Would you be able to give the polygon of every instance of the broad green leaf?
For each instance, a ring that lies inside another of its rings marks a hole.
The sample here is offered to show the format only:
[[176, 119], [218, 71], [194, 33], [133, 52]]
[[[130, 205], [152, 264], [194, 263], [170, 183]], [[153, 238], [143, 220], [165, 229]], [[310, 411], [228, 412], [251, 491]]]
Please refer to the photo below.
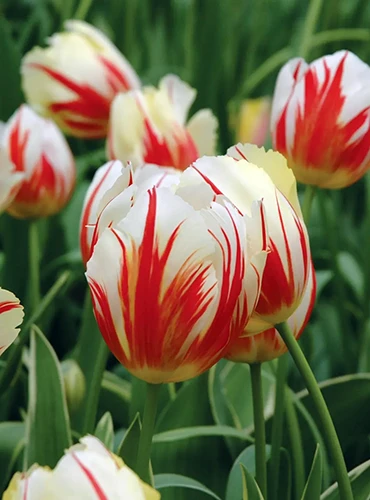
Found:
[[22, 102], [23, 98], [22, 97], [20, 75], [19, 69], [21, 60], [21, 55], [16, 44], [11, 35], [11, 25], [2, 14], [0, 10], [0, 62], [1, 66], [6, 72], [6, 78], [5, 75], [0, 80], [0, 94], [2, 97], [0, 100], [0, 120], [7, 121], [10, 116]]
[[240, 464], [241, 471], [243, 483], [243, 497], [242, 495], [243, 500], [264, 500], [261, 492], [253, 476], [251, 475], [243, 464]]
[[129, 412], [132, 390], [130, 382], [123, 379], [111, 372], [105, 370], [103, 377], [99, 402], [98, 415], [102, 416], [108, 410], [111, 414], [115, 427], [126, 427], [130, 424]]
[[0, 491], [4, 491], [5, 487], [8, 483], [16, 462], [23, 450], [25, 445], [25, 424], [22, 422], [1, 422], [0, 425]]
[[[279, 476], [280, 480], [279, 481], [277, 492], [275, 498], [280, 499], [285, 499], [289, 500], [291, 498], [292, 482], [292, 467], [290, 458], [289, 454], [287, 450], [283, 448], [280, 449]], [[269, 485], [271, 484], [269, 480], [269, 466], [272, 462], [268, 460], [267, 467], [267, 478], [268, 494], [269, 492]]]
[[361, 268], [357, 262], [353, 255], [348, 252], [340, 252], [338, 255], [338, 266], [339, 270], [343, 277], [352, 288], [356, 294], [358, 299], [362, 301], [364, 290], [364, 283], [365, 279], [364, 274]]
[[114, 435], [114, 431], [112, 417], [110, 413], [106, 412], [101, 418], [98, 423], [95, 430], [94, 434], [97, 438], [101, 440], [109, 450], [113, 451]]
[[[222, 497], [226, 484], [227, 472], [230, 468], [232, 463], [223, 439], [216, 436], [200, 436], [189, 439], [184, 439], [180, 441], [153, 443], [152, 456], [153, 469], [156, 474], [165, 473], [181, 474], [199, 481], [205, 484], [218, 495]], [[164, 410], [159, 414], [155, 432], [160, 433], [188, 427], [210, 426], [214, 423], [209, 404], [207, 386], [207, 375], [205, 374], [183, 384], [176, 394], [176, 398], [168, 403]], [[186, 490], [179, 489], [176, 495], [176, 500], [188, 500], [189, 496]], [[163, 490], [162, 500], [172, 500], [171, 492]], [[203, 496], [195, 491], [192, 496], [192, 500], [201, 500]], [[242, 447], [243, 441], [234, 439]], [[217, 474], [213, 473], [217, 469]]]
[[304, 489], [301, 500], [320, 500], [320, 496], [322, 484], [322, 461], [320, 449], [320, 445], [317, 445], [309, 476]]
[[[370, 432], [370, 420], [368, 416], [370, 413], [370, 374], [358, 374], [348, 375], [328, 380], [319, 384], [331, 415], [341, 443], [342, 447], [346, 448], [352, 443], [366, 438]], [[320, 426], [311, 398], [306, 390], [297, 394], [297, 396], [317, 422], [318, 426]], [[350, 433], [348, 431], [349, 428], [354, 430]]]
[[[351, 483], [353, 494], [355, 500], [369, 500], [369, 495], [370, 491], [369, 487], [370, 483], [370, 459], [349, 472], [349, 475]], [[340, 500], [339, 492], [337, 483], [335, 483], [322, 494], [320, 498], [322, 500]]]
[[160, 433], [154, 435], [153, 440], [154, 443], [163, 443], [167, 442], [180, 441], [185, 439], [189, 439], [208, 436], [212, 436], [229, 437], [247, 441], [252, 441], [252, 439], [247, 435], [245, 431], [236, 429], [228, 426], [194, 426], [167, 431]]
[[[240, 455], [238, 456], [233, 465], [230, 472], [227, 483], [225, 500], [238, 500], [242, 498], [243, 494], [243, 475], [240, 467], [242, 466], [246, 468], [252, 476], [255, 475], [255, 446], [251, 445], [244, 449]], [[266, 447], [266, 458], [268, 461], [271, 452], [271, 448], [268, 444]]]
[[27, 416], [26, 433], [25, 467], [29, 467], [34, 463], [54, 467], [63, 454], [65, 449], [71, 445], [71, 434], [69, 424], [69, 419], [60, 366], [56, 355], [52, 347], [39, 329], [34, 325], [31, 335], [31, 342], [29, 368], [29, 403]]
[[[204, 496], [211, 497], [217, 500], [221, 500], [219, 496], [217, 495], [208, 488], [198, 481], [188, 477], [176, 474], [159, 474], [154, 476], [154, 484], [155, 488], [159, 490], [167, 488], [181, 488], [193, 490], [204, 493]], [[177, 493], [173, 493], [172, 498], [178, 498]]]
[[141, 430], [141, 426], [140, 415], [141, 414], [137, 413], [129, 427], [125, 433], [123, 438], [119, 446], [118, 445], [117, 453], [131, 469], [136, 467], [138, 447], [140, 436]]
[[79, 336], [74, 358], [79, 365], [85, 377], [86, 383], [86, 388], [85, 397], [80, 407], [73, 416], [72, 421], [73, 429], [77, 431], [83, 435], [94, 430], [96, 422], [96, 417], [103, 375], [109, 352], [98, 328], [93, 312], [91, 299], [89, 291], [87, 290], [85, 298], [81, 329]]
[[21, 333], [13, 344], [9, 349], [3, 359], [7, 356], [7, 361], [5, 366], [0, 375], [0, 394], [2, 394], [13, 385], [21, 369], [22, 353], [22, 348], [28, 339], [28, 335], [31, 325], [39, 320], [59, 293], [63, 290], [70, 277], [70, 271], [64, 271], [42, 299], [36, 310], [34, 312], [25, 322], [21, 329]]

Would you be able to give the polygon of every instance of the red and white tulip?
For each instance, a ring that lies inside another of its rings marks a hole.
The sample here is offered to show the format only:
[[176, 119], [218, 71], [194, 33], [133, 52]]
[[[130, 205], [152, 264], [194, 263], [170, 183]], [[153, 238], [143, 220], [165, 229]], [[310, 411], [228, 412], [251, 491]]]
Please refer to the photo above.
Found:
[[140, 87], [139, 78], [126, 59], [102, 32], [85, 22], [73, 20], [66, 22], [66, 31], [49, 37], [49, 47], [45, 48], [36, 47], [23, 58], [22, 68], [23, 88], [28, 102], [40, 114], [53, 118], [64, 131], [74, 136], [88, 138], [106, 137], [111, 102], [117, 93]]
[[10, 214], [19, 218], [27, 218], [49, 216], [58, 212], [64, 207], [71, 197], [75, 183], [75, 163], [70, 149], [63, 135], [53, 122], [40, 117], [26, 105], [22, 105], [14, 114], [4, 127], [0, 142], [6, 154], [8, 160], [13, 164], [15, 172], [21, 175], [21, 181], [16, 184], [11, 202], [7, 209]]
[[24, 177], [23, 173], [17, 171], [15, 166], [10, 160], [8, 156], [7, 152], [5, 148], [1, 143], [1, 138], [3, 131], [4, 127], [1, 125], [0, 132], [0, 213], [4, 211], [9, 206], [15, 195], [19, 187], [21, 182]]
[[[116, 160], [108, 162], [97, 170], [86, 194], [84, 202], [80, 224], [80, 246], [83, 261], [85, 265], [91, 256], [93, 248], [100, 233], [107, 227], [111, 227], [116, 219], [121, 220], [130, 209], [137, 194], [154, 186], [171, 186], [179, 183], [179, 173], [173, 169], [160, 168], [155, 165], [147, 165], [137, 168], [134, 172], [130, 163], [124, 167], [120, 161]], [[100, 216], [105, 208], [104, 217]], [[114, 208], [119, 203], [119, 210]]]
[[362, 177], [370, 167], [370, 67], [351, 52], [342, 50], [331, 55], [322, 57], [308, 64], [301, 58], [292, 59], [281, 70], [278, 77], [273, 98], [271, 126], [274, 148], [280, 152], [287, 158], [289, 167], [292, 168], [298, 181], [324, 188], [342, 188], [350, 185]]
[[[287, 352], [287, 348], [278, 331], [273, 327], [254, 335], [241, 336], [230, 342], [225, 357], [235, 362], [254, 363], [262, 363], [276, 358]], [[300, 304], [290, 317], [288, 318], [287, 322], [295, 338], [298, 339], [303, 332], [311, 315], [314, 304], [316, 292], [316, 282], [314, 278], [314, 269], [311, 265], [311, 271], [309, 275], [308, 282]]]
[[13, 477], [3, 496], [3, 500], [64, 500], [68, 499], [101, 500], [118, 500], [125, 498], [132, 500], [159, 500], [160, 496], [158, 492], [144, 482], [117, 456], [113, 454], [96, 438], [92, 436], [86, 436], [80, 439], [80, 443], [69, 448], [53, 470], [35, 465], [26, 473], [16, 473]]
[[228, 156], [218, 157], [204, 157], [195, 162], [194, 168], [208, 183], [216, 193], [222, 191], [236, 206], [244, 214], [249, 214], [252, 201], [258, 199], [262, 200], [266, 213], [266, 223], [269, 236], [269, 250], [261, 284], [261, 291], [255, 311], [244, 332], [252, 334], [266, 330], [288, 319], [301, 304], [307, 287], [312, 267], [308, 235], [301, 213], [297, 195], [295, 178], [291, 170], [287, 167], [285, 159], [278, 153], [254, 146], [240, 144], [228, 150]]
[[[225, 197], [215, 194], [210, 187], [189, 169], [180, 178], [180, 183], [165, 186], [157, 184], [148, 189], [139, 189], [133, 198], [133, 185], [117, 195], [100, 213], [99, 223], [105, 228], [97, 239], [92, 256], [88, 262], [86, 275], [91, 290], [95, 315], [101, 332], [112, 353], [136, 377], [152, 383], [182, 381], [196, 376], [208, 369], [222, 357], [242, 314], [248, 321], [259, 293], [259, 286], [266, 256], [264, 245], [267, 239], [262, 204], [256, 202], [251, 217], [243, 216]], [[246, 275], [249, 277], [248, 304], [235, 313]], [[128, 210], [127, 199], [132, 199]]]
[[20, 331], [19, 326], [22, 322], [24, 316], [23, 307], [20, 303], [19, 299], [10, 291], [0, 288], [0, 355], [2, 355], [7, 348], [12, 344], [17, 337]]
[[204, 109], [199, 111], [187, 122], [188, 113], [196, 95], [196, 91], [176, 76], [168, 75], [159, 82], [159, 88], [147, 87], [143, 89], [120, 94], [115, 98], [112, 104], [107, 146], [108, 156], [112, 159], [119, 159], [124, 163], [130, 160], [135, 167], [144, 163], [150, 163], [184, 170], [194, 161], [203, 154], [215, 154], [216, 140], [217, 120], [210, 110]]

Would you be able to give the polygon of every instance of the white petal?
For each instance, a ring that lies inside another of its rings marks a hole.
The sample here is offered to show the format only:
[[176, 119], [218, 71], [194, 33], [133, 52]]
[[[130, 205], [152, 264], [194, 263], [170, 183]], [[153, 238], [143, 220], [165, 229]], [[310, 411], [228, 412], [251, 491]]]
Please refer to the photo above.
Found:
[[308, 66], [306, 62], [301, 58], [294, 58], [287, 62], [281, 69], [277, 78], [273, 97], [271, 113], [271, 129], [274, 130], [276, 126], [276, 123], [280, 116], [289, 98], [294, 90], [296, 84], [303, 76]]
[[20, 330], [18, 326], [22, 323], [24, 315], [23, 308], [20, 304], [19, 299], [11, 292], [0, 288], [0, 355], [8, 348], [18, 335]]
[[270, 150], [266, 151], [264, 147], [260, 148], [252, 144], [239, 144], [227, 149], [227, 154], [239, 160], [244, 159], [256, 165], [266, 171], [277, 188], [289, 201], [299, 216], [302, 217], [301, 210], [298, 198], [296, 180], [292, 170], [288, 167], [286, 159], [279, 152]]
[[185, 125], [189, 110], [195, 99], [197, 91], [185, 82], [181, 80], [177, 75], [169, 74], [162, 78], [159, 84], [159, 89], [165, 91], [169, 98], [174, 110], [174, 115], [180, 125]]
[[312, 308], [314, 304], [316, 293], [316, 284], [315, 271], [313, 265], [311, 264], [308, 278], [306, 288], [303, 295], [301, 303], [295, 311], [290, 317], [287, 321], [295, 337], [299, 334], [302, 333], [301, 330], [305, 323], [307, 322], [312, 311]]
[[204, 155], [214, 155], [216, 152], [217, 141], [218, 121], [215, 115], [208, 109], [202, 109], [193, 115], [189, 121], [187, 127], [187, 129], [191, 136], [197, 148], [200, 157]]

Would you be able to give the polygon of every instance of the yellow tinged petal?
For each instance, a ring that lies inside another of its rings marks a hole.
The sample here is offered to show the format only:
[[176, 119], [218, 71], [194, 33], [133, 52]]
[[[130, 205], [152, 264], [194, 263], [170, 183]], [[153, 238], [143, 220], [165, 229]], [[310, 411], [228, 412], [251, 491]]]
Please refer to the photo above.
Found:
[[292, 170], [288, 167], [287, 162], [284, 156], [278, 152], [271, 150], [266, 151], [264, 147], [260, 148], [252, 144], [242, 144], [240, 143], [235, 146], [229, 148], [227, 152], [229, 156], [236, 158], [244, 158], [261, 168], [268, 174], [275, 185], [282, 194], [287, 198], [299, 217], [303, 218], [301, 211], [297, 193], [296, 179]]

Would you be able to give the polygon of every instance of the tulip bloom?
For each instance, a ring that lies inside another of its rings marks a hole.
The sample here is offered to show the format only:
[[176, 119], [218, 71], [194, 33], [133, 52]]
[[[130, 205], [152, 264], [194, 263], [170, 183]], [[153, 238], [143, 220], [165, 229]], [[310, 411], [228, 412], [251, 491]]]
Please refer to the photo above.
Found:
[[204, 157], [195, 162], [194, 167], [209, 184], [216, 194], [220, 189], [231, 200], [242, 213], [249, 214], [251, 201], [255, 199], [262, 199], [266, 212], [266, 220], [269, 236], [269, 251], [262, 279], [261, 293], [253, 315], [242, 335], [258, 333], [286, 320], [290, 317], [302, 302], [312, 268], [308, 236], [299, 205], [294, 176], [291, 170], [287, 167], [285, 159], [278, 153], [261, 149], [255, 146], [239, 144], [228, 150], [228, 156], [220, 157]]
[[48, 468], [35, 465], [26, 473], [16, 473], [13, 477], [3, 496], [3, 500], [56, 500], [75, 499], [94, 500], [98, 499], [105, 500], [118, 500], [124, 498], [131, 500], [160, 500], [160, 494], [144, 482], [131, 470], [127, 467], [119, 457], [113, 454], [96, 438], [91, 435], [80, 439], [80, 444], [72, 446], [59, 461], [54, 470]]
[[[189, 169], [181, 175], [178, 185], [159, 183], [148, 189], [139, 189], [132, 185], [120, 192], [108, 203], [100, 214], [97, 226], [102, 226], [92, 256], [88, 262], [86, 275], [91, 291], [95, 316], [104, 339], [115, 356], [132, 374], [150, 383], [159, 383], [181, 381], [194, 377], [208, 369], [221, 358], [233, 332], [242, 318], [248, 319], [259, 294], [259, 285], [264, 265], [267, 235], [265, 231], [264, 214], [261, 203], [254, 203], [251, 218], [242, 216], [225, 197], [215, 194], [205, 182]], [[238, 304], [244, 279], [247, 298], [240, 308]], [[112, 191], [119, 186], [119, 178]]]
[[210, 110], [203, 109], [199, 111], [186, 123], [189, 110], [196, 96], [196, 91], [174, 75], [168, 75], [159, 82], [159, 88], [147, 87], [141, 91], [137, 90], [117, 95], [112, 104], [107, 146], [108, 156], [112, 159], [118, 159], [124, 162], [131, 161], [135, 167], [144, 163], [150, 163], [184, 170], [194, 161], [203, 154], [215, 154], [217, 120]]
[[25, 218], [49, 216], [59, 212], [69, 200], [75, 184], [75, 166], [73, 157], [65, 138], [53, 122], [40, 117], [26, 105], [22, 105], [10, 119], [4, 128], [0, 142], [6, 153], [8, 158], [14, 166], [16, 172], [22, 174], [22, 180], [15, 188], [15, 195], [7, 210], [12, 215], [19, 218]]
[[74, 136], [86, 138], [98, 138], [106, 136], [111, 101], [117, 93], [140, 87], [140, 82], [133, 68], [112, 43], [98, 30], [87, 23], [75, 20], [66, 22], [66, 32], [55, 34], [49, 39], [49, 47], [44, 49], [39, 47], [34, 48], [24, 57], [22, 65], [23, 87], [27, 100], [40, 114], [53, 118], [64, 131]]
[[260, 98], [243, 100], [237, 113], [233, 113], [231, 120], [231, 125], [235, 130], [236, 142], [256, 144], [258, 146], [263, 146], [268, 136], [269, 130], [271, 103], [270, 97], [262, 97]]
[[121, 219], [132, 205], [133, 197], [137, 195], [138, 191], [146, 190], [156, 185], [167, 186], [175, 185], [179, 183], [179, 177], [178, 172], [173, 169], [164, 168], [160, 168], [154, 165], [146, 165], [133, 171], [130, 163], [124, 167], [119, 160], [108, 162], [97, 170], [86, 194], [83, 207], [80, 225], [80, 245], [83, 262], [86, 264], [91, 256], [94, 244], [95, 244], [100, 233], [105, 228], [112, 225], [115, 218], [115, 214], [110, 214], [111, 206], [105, 212], [105, 217], [101, 218], [101, 214], [106, 207], [121, 193], [126, 197], [124, 201], [119, 197], [120, 208], [117, 216]]
[[[272, 360], [287, 352], [287, 348], [278, 331], [273, 327], [254, 335], [242, 336], [230, 342], [225, 357], [235, 362], [256, 363], [260, 363]], [[302, 300], [298, 307], [288, 319], [287, 322], [295, 338], [298, 339], [304, 330], [310, 317], [314, 304], [316, 289], [316, 282], [314, 278], [314, 270], [312, 265], [311, 270]]]
[[370, 67], [349, 51], [339, 51], [332, 55], [322, 57], [308, 65], [303, 59], [297, 58], [291, 60], [281, 69], [277, 81], [273, 100], [271, 125], [274, 147], [286, 157], [289, 165], [293, 170], [298, 181], [324, 188], [342, 188], [350, 185], [362, 177], [370, 167]]
[[20, 330], [18, 327], [22, 322], [24, 316], [23, 307], [20, 303], [19, 299], [11, 292], [4, 289], [0, 288], [0, 355], [2, 355], [7, 348], [12, 344], [18, 335]]
[[[5, 147], [0, 144], [0, 213], [4, 211], [9, 206], [15, 195], [17, 191], [24, 176], [23, 172], [17, 172], [14, 164], [10, 160], [6, 151]], [[3, 129], [1, 126], [0, 133], [0, 142]]]

